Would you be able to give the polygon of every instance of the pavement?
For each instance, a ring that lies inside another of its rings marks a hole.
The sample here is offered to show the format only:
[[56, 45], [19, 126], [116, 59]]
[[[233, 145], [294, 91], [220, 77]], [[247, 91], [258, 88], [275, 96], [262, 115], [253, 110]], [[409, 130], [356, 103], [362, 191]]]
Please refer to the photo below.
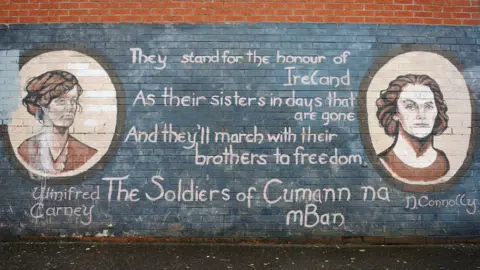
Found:
[[437, 245], [415, 246], [406, 245], [396, 246], [364, 245], [354, 246], [348, 245], [328, 246], [312, 245], [308, 246], [292, 245], [256, 245], [196, 244], [129, 243], [72, 242], [68, 243], [56, 242], [7, 242], [0, 244], [0, 269], [249, 269], [369, 269], [480, 269], [480, 245]]

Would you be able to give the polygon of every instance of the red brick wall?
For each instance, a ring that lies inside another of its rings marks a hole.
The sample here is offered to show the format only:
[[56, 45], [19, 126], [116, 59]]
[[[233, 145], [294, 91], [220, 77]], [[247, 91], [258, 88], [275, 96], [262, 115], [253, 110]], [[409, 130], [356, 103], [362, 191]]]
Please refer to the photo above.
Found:
[[189, 1], [177, 0], [166, 1], [160, 0], [139, 1], [129, 0], [0, 0], [0, 23], [4, 24], [25, 23], [55, 23], [64, 22], [117, 23], [121, 22], [130, 23], [198, 23], [285, 22], [336, 23], [363, 23], [420, 24], [473, 25], [480, 25], [480, 0], [208, 0], [193, 0]]

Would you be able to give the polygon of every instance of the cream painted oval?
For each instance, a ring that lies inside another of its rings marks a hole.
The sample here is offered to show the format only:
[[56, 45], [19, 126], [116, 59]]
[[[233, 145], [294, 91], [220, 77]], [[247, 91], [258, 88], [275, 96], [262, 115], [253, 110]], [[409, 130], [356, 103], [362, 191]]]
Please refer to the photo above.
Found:
[[429, 76], [437, 82], [447, 104], [448, 109], [447, 114], [449, 118], [448, 127], [443, 134], [434, 137], [434, 146], [445, 153], [449, 161], [450, 165], [449, 171], [442, 177], [436, 180], [428, 181], [412, 181], [405, 179], [393, 174], [387, 166], [383, 165], [384, 169], [388, 171], [394, 178], [406, 184], [413, 186], [425, 186], [446, 183], [451, 179], [465, 162], [470, 145], [470, 141], [472, 129], [472, 109], [468, 87], [463, 76], [456, 66], [447, 59], [439, 54], [422, 51], [414, 51], [401, 54], [391, 59], [377, 71], [368, 88], [366, 97], [366, 101], [369, 133], [371, 142], [377, 156], [393, 144], [394, 138], [385, 134], [384, 129], [380, 126], [379, 121], [376, 115], [377, 111], [376, 102], [380, 95], [380, 91], [385, 90], [388, 86], [390, 82], [399, 76], [409, 74], [424, 74]]
[[96, 164], [107, 152], [114, 137], [117, 120], [117, 95], [116, 90], [109, 75], [95, 59], [79, 52], [67, 50], [59, 50], [41, 54], [31, 59], [20, 70], [20, 87], [18, 95], [23, 99], [26, 95], [25, 87], [28, 80], [45, 72], [55, 70], [62, 70], [67, 71], [75, 75], [84, 91], [79, 100], [83, 111], [77, 112], [74, 122], [69, 131], [74, 138], [98, 151], [82, 166], [70, 171], [53, 174], [38, 170], [26, 163], [18, 153], [18, 148], [23, 141], [41, 132], [42, 124], [29, 114], [24, 106], [20, 106], [12, 115], [12, 121], [8, 128], [11, 146], [18, 160], [31, 174], [42, 177], [51, 178], [70, 177], [85, 172]]

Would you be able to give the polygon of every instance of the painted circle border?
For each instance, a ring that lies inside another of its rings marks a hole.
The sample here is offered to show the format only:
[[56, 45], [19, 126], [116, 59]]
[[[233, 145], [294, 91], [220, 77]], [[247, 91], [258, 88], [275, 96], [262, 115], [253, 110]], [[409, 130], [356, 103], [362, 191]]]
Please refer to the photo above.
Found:
[[51, 184], [77, 184], [86, 180], [98, 172], [103, 170], [115, 155], [122, 135], [123, 135], [126, 118], [126, 112], [125, 91], [119, 76], [110, 61], [100, 52], [79, 44], [57, 44], [51, 44], [28, 50], [22, 53], [19, 58], [19, 71], [28, 62], [32, 59], [42, 54], [54, 51], [66, 50], [75, 51], [83, 54], [94, 59], [105, 71], [108, 75], [116, 92], [117, 119], [113, 136], [109, 146], [106, 152], [98, 162], [85, 171], [72, 176], [50, 177], [44, 177], [31, 173], [17, 158], [11, 143], [7, 124], [2, 125], [0, 129], [4, 141], [6, 154], [11, 164], [26, 178], [38, 184], [42, 178], [46, 179], [46, 183]]
[[452, 188], [463, 177], [473, 161], [473, 155], [475, 148], [476, 127], [473, 124], [477, 111], [475, 107], [474, 95], [472, 90], [467, 83], [468, 94], [470, 98], [471, 114], [470, 121], [472, 125], [469, 140], [468, 150], [464, 162], [451, 178], [443, 183], [428, 185], [414, 185], [403, 182], [397, 179], [388, 172], [378, 158], [372, 143], [368, 124], [367, 97], [368, 89], [373, 79], [381, 68], [392, 59], [395, 57], [408, 52], [427, 52], [437, 54], [445, 58], [457, 68], [459, 72], [463, 75], [464, 68], [463, 65], [452, 53], [439, 50], [431, 50], [434, 45], [410, 44], [405, 44], [388, 51], [386, 55], [378, 56], [374, 59], [370, 69], [367, 72], [360, 83], [357, 102], [357, 116], [359, 123], [360, 136], [367, 158], [384, 181], [392, 185], [396, 188], [406, 192], [437, 192], [446, 190]]

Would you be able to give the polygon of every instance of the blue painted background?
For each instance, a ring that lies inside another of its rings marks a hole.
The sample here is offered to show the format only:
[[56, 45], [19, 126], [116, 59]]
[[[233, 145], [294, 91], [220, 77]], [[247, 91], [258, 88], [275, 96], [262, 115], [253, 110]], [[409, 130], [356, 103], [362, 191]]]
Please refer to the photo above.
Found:
[[[362, 235], [397, 236], [467, 236], [480, 235], [480, 212], [469, 216], [463, 208], [426, 208], [414, 210], [405, 209], [405, 197], [413, 194], [403, 192], [385, 182], [370, 164], [361, 141], [358, 121], [331, 126], [329, 130], [340, 135], [341, 139], [329, 144], [302, 144], [311, 152], [332, 152], [335, 147], [346, 153], [360, 154], [367, 163], [341, 166], [323, 165], [250, 165], [198, 166], [194, 164], [194, 151], [182, 149], [182, 144], [124, 142], [126, 133], [121, 135], [118, 147], [105, 168], [74, 187], [90, 192], [100, 184], [100, 200], [95, 202], [92, 223], [85, 227], [74, 217], [57, 217], [36, 220], [29, 215], [30, 208], [36, 203], [31, 194], [39, 184], [25, 178], [6, 158], [5, 140], [0, 141], [0, 228], [5, 235], [94, 235], [101, 233], [117, 236], [248, 237], [288, 237], [301, 238], [319, 236]], [[0, 25], [0, 84], [3, 124], [7, 124], [11, 101], [7, 91], [18, 87], [19, 55], [46, 45], [67, 44], [89, 49], [104, 56], [118, 75], [124, 90], [126, 114], [123, 124], [126, 132], [134, 125], [140, 130], [153, 131], [154, 124], [170, 123], [186, 132], [194, 130], [197, 124], [210, 127], [212, 131], [249, 132], [254, 125], [271, 132], [280, 131], [287, 125], [299, 133], [302, 126], [312, 126], [319, 132], [325, 129], [318, 121], [295, 122], [293, 115], [299, 108], [217, 107], [206, 106], [175, 108], [156, 105], [152, 107], [131, 106], [139, 90], [161, 96], [164, 87], [172, 87], [177, 95], [190, 95], [233, 94], [236, 89], [243, 96], [288, 96], [293, 88], [282, 86], [286, 79], [285, 64], [275, 64], [276, 49], [291, 55], [324, 55], [331, 58], [347, 50], [352, 53], [347, 65], [335, 65], [330, 62], [320, 65], [295, 65], [296, 69], [319, 70], [326, 75], [343, 75], [346, 68], [350, 69], [351, 85], [337, 87], [297, 85], [294, 89], [303, 97], [325, 96], [326, 91], [336, 91], [337, 95], [349, 96], [351, 90], [357, 94], [361, 82], [375, 59], [404, 44], [422, 44], [432, 51], [450, 52], [464, 67], [463, 75], [476, 96], [480, 93], [480, 31], [477, 27], [309, 24], [170, 25], [94, 24], [56, 24], [52, 25]], [[263, 185], [272, 178], [282, 179], [285, 188], [300, 188], [349, 187], [352, 192], [352, 201], [319, 204], [319, 213], [340, 212], [345, 215], [345, 226], [339, 227], [320, 225], [314, 228], [285, 224], [286, 212], [304, 208], [305, 203], [277, 203], [269, 207], [262, 197]], [[144, 192], [157, 193], [149, 178], [160, 173], [165, 180], [162, 184], [168, 189], [176, 189], [178, 179], [195, 179], [197, 185], [207, 189], [230, 188], [232, 197], [252, 186], [257, 188], [251, 208], [236, 200], [195, 203], [168, 202], [164, 200], [152, 202], [145, 199]], [[187, 65], [179, 63], [181, 55], [193, 52], [197, 55], [213, 55], [216, 49], [230, 50], [232, 54], [244, 55], [248, 50], [256, 50], [259, 55], [270, 55], [273, 63], [259, 67], [249, 63], [232, 65], [224, 64]], [[443, 192], [419, 194], [435, 199], [452, 199], [458, 194], [464, 194], [471, 199], [480, 199], [479, 188], [478, 136], [472, 165], [456, 186]], [[138, 188], [141, 199], [137, 202], [107, 201], [108, 185], [103, 178], [130, 175], [124, 187], [129, 189]], [[156, 70], [148, 65], [132, 64], [130, 48], [141, 47], [146, 53], [168, 55], [168, 67], [164, 70]], [[234, 145], [236, 150], [272, 154], [275, 147], [292, 152], [299, 144], [279, 144], [250, 144]], [[390, 201], [364, 201], [360, 186], [385, 187], [389, 189]], [[225, 144], [212, 144], [200, 147], [205, 152], [219, 153]], [[80, 206], [85, 201], [70, 201], [64, 205]], [[62, 190], [70, 185], [56, 185], [51, 187]], [[59, 202], [45, 202], [54, 206]], [[357, 112], [347, 108], [344, 112]]]

